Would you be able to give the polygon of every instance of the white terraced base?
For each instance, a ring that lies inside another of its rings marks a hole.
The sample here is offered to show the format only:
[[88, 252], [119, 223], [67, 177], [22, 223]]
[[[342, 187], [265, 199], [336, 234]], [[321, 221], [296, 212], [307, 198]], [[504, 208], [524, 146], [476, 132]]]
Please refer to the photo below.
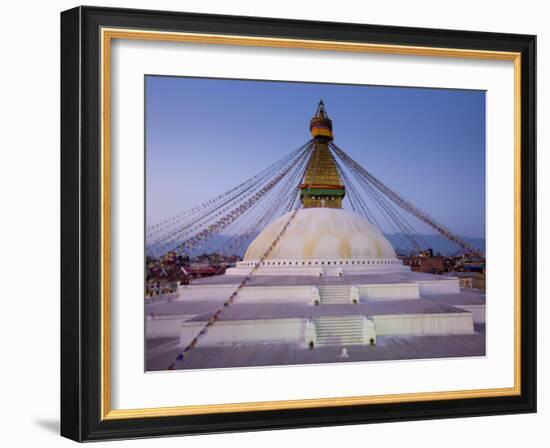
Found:
[[354, 345], [365, 344], [363, 333], [364, 316], [328, 316], [314, 319], [315, 329], [317, 341], [317, 346]]
[[351, 295], [350, 285], [327, 285], [319, 287], [320, 300], [321, 304], [347, 304], [351, 303], [350, 293]]

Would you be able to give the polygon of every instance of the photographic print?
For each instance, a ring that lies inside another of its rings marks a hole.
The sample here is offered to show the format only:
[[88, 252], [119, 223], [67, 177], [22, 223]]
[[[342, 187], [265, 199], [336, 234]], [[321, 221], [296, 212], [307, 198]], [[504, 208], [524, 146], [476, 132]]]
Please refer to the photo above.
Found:
[[485, 91], [471, 90], [158, 76], [145, 76], [146, 181], [145, 342], [146, 371], [334, 363], [485, 356]]

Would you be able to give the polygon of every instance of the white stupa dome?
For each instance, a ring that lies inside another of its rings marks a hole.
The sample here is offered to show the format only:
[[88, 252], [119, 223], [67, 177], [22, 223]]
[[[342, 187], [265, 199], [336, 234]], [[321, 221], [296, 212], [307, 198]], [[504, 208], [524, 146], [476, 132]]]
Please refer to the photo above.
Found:
[[[396, 254], [391, 244], [378, 229], [365, 218], [357, 214], [342, 209], [320, 208], [306, 208], [298, 211], [288, 227], [265, 260], [297, 260], [372, 259], [397, 259]], [[269, 249], [289, 219], [292, 211], [280, 217], [267, 226], [248, 247], [243, 262], [260, 260]]]

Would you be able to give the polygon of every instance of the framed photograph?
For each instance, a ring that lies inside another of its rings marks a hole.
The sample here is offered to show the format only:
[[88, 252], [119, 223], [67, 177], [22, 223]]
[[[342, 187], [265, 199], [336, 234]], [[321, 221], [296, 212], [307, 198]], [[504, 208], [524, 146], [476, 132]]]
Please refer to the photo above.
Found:
[[536, 412], [536, 349], [535, 36], [88, 7], [80, 7], [61, 13], [62, 329], [61, 434], [78, 441], [301, 427], [531, 412]]

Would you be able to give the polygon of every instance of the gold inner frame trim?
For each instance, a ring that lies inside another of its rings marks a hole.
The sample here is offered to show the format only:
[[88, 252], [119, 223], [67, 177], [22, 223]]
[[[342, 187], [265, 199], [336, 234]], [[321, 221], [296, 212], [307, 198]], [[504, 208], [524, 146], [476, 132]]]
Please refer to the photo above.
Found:
[[[101, 420], [175, 416], [270, 410], [301, 409], [324, 407], [457, 399], [511, 396], [521, 394], [521, 232], [521, 53], [448, 48], [410, 46], [330, 41], [188, 33], [148, 31], [132, 29], [101, 28], [101, 35], [101, 226], [101, 357]], [[264, 47], [404, 55], [499, 60], [513, 61], [514, 67], [514, 281], [514, 387], [498, 388], [344, 397], [202, 405], [125, 409], [111, 409], [110, 322], [110, 154], [111, 147], [110, 136], [110, 51], [112, 39], [121, 39]]]

